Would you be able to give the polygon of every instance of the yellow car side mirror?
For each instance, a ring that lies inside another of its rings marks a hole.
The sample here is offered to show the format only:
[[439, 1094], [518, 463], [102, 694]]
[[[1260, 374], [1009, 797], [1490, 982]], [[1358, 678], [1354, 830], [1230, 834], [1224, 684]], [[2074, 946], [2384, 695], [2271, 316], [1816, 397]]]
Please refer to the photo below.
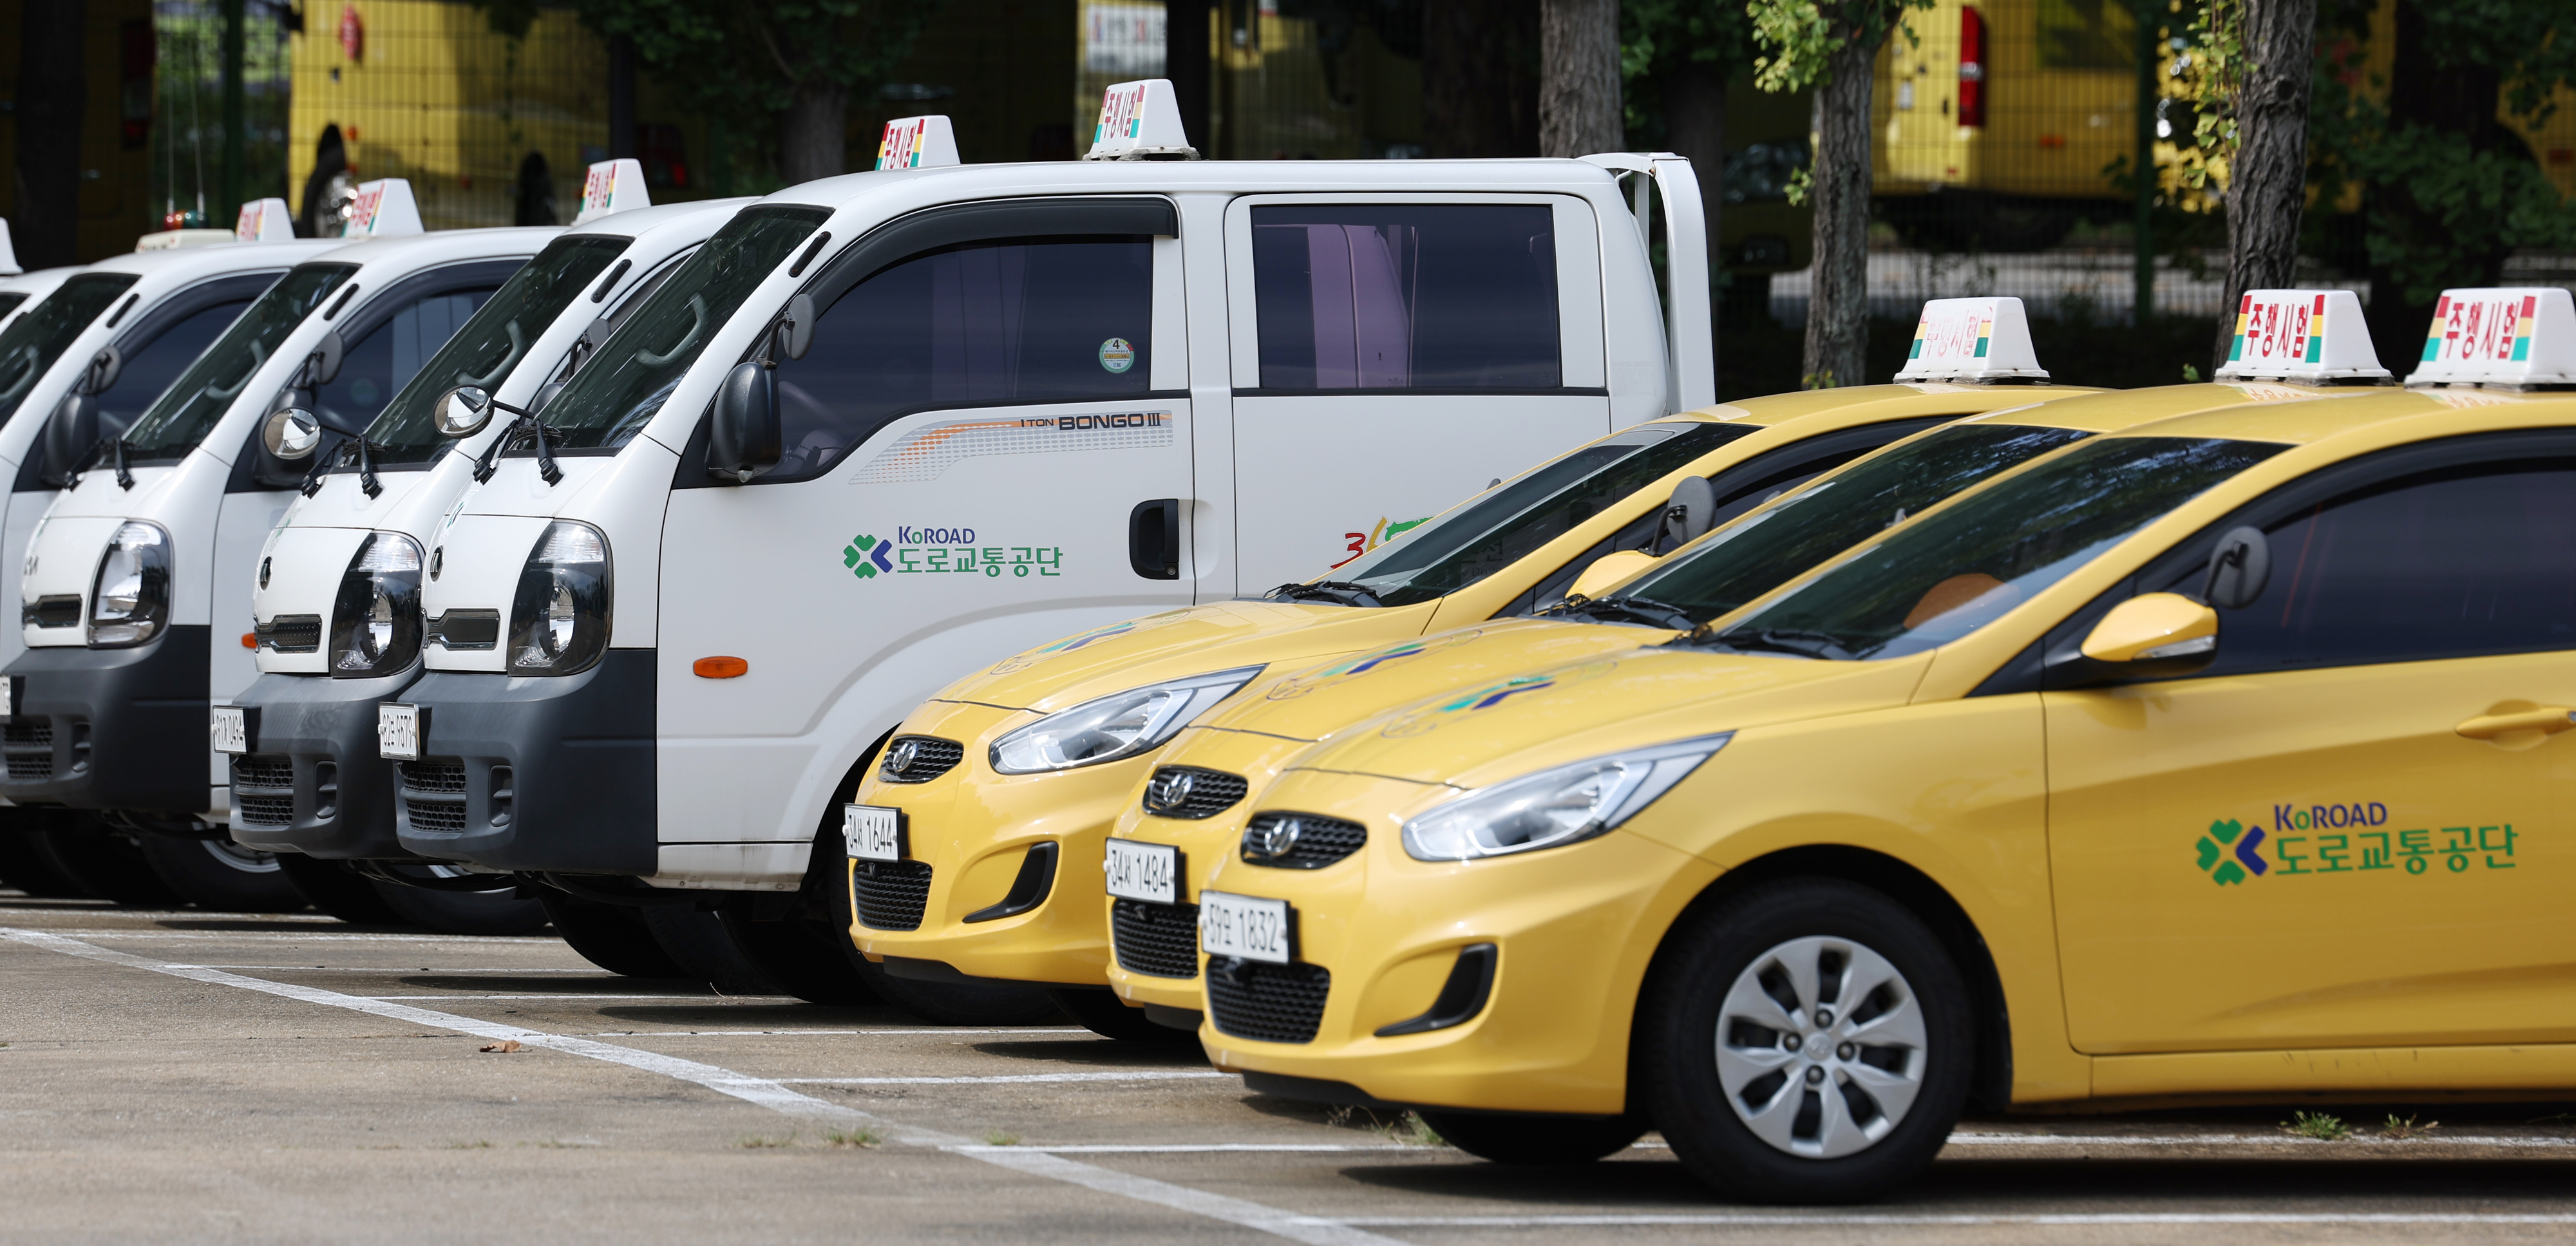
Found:
[[2123, 602], [2106, 614], [2081, 643], [2083, 656], [2104, 663], [2162, 665], [2176, 659], [2190, 660], [2187, 665], [2204, 665], [2216, 655], [2219, 618], [2213, 607], [2177, 593], [2150, 593]]
[[1643, 571], [1657, 561], [1654, 555], [1641, 551], [1630, 550], [1615, 552], [1602, 556], [1580, 573], [1567, 591], [1569, 595], [1592, 597], [1600, 595], [1602, 591]]

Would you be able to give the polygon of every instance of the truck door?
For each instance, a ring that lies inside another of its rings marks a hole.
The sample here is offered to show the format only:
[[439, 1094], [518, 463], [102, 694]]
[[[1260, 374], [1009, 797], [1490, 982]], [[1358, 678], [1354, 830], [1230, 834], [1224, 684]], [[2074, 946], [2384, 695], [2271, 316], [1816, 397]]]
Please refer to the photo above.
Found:
[[[819, 812], [859, 754], [902, 715], [953, 678], [1051, 637], [1192, 600], [1185, 535], [1172, 530], [1192, 489], [1177, 215], [1170, 200], [1144, 197], [987, 202], [921, 212], [877, 228], [827, 264], [804, 290], [819, 313], [805, 354], [776, 361], [784, 460], [744, 485], [706, 476], [704, 424], [682, 457], [663, 536], [657, 670], [659, 806], [666, 850], [674, 843], [797, 842], [790, 870], [802, 870]], [[742, 658], [748, 674], [720, 679], [697, 675], [697, 658]]]
[[1602, 326], [1599, 226], [1590, 204], [1576, 197], [1528, 194], [1342, 194], [1246, 196], [1228, 207], [1227, 245], [1240, 590], [1250, 593], [1345, 563], [1490, 484], [1612, 429]]

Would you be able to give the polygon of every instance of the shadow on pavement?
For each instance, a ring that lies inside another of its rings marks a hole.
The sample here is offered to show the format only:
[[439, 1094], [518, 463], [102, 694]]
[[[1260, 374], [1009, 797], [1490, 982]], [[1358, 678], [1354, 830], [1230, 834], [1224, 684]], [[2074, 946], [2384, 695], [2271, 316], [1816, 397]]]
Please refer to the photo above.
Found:
[[1203, 1050], [1179, 1044], [1163, 1047], [1103, 1040], [1087, 1032], [1031, 1039], [979, 1042], [970, 1045], [978, 1053], [1011, 1059], [1038, 1060], [1062, 1064], [1107, 1069], [1153, 1068], [1158, 1069], [1207, 1067]]
[[[594, 1010], [599, 1016], [650, 1025], [701, 1026], [729, 1029], [772, 1028], [895, 1028], [923, 1025], [908, 1014], [888, 1006], [838, 1007], [803, 1003], [777, 1004], [763, 1002], [723, 1005], [674, 1005], [640, 1004], [601, 1007]], [[765, 1000], [780, 997], [756, 997]]]
[[485, 991], [524, 994], [596, 995], [612, 988], [615, 993], [660, 994], [704, 997], [712, 994], [704, 982], [679, 978], [633, 978], [604, 973], [587, 976], [561, 975], [532, 976], [407, 974], [397, 979], [407, 986], [477, 992]]

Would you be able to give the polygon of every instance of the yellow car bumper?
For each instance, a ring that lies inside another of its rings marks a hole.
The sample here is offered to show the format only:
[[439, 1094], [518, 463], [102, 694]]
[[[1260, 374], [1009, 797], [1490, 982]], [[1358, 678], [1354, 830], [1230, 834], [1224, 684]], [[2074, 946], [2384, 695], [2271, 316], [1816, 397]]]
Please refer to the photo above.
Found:
[[[1210, 876], [1210, 890], [1287, 900], [1293, 911], [1296, 965], [1207, 965], [1205, 1045], [1220, 1069], [1337, 1084], [1367, 1098], [1394, 1103], [1507, 1111], [1607, 1114], [1625, 1111], [1629, 1037], [1639, 987], [1663, 930], [1720, 873], [1715, 865], [1622, 831], [1568, 847], [1464, 863], [1415, 861], [1400, 846], [1399, 817], [1425, 806], [1431, 785], [1360, 776], [1299, 771], [1287, 774], [1262, 798], [1263, 807], [1387, 810], [1367, 820], [1368, 842], [1351, 857], [1318, 869], [1281, 869], [1224, 861]], [[1443, 995], [1466, 950], [1491, 946], [1492, 972], [1480, 1006], [1461, 1018]], [[1312, 1039], [1289, 1041], [1306, 1024]]]

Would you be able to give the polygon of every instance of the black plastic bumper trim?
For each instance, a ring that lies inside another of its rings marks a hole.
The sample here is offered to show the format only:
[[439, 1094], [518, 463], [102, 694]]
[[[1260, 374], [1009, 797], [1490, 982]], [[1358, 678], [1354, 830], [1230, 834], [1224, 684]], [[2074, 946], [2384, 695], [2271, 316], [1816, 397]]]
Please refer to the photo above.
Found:
[[1429, 1032], [1461, 1025], [1477, 1016], [1488, 1002], [1498, 963], [1498, 947], [1490, 942], [1462, 946], [1447, 980], [1430, 1007], [1423, 1014], [1378, 1028], [1373, 1035], [1384, 1038]]
[[[422, 761], [462, 765], [465, 773], [463, 830], [434, 830], [415, 826], [403, 797], [397, 797], [397, 840], [405, 850], [430, 858], [469, 862], [496, 870], [647, 877], [658, 870], [655, 650], [611, 648], [596, 667], [572, 676], [514, 678], [498, 673], [430, 671], [402, 699], [433, 711], [422, 749]], [[495, 769], [507, 771], [503, 783], [495, 785]], [[382, 762], [392, 783], [393, 762]]]
[[86, 809], [195, 813], [206, 809], [211, 791], [208, 745], [210, 629], [207, 625], [173, 625], [152, 642], [131, 648], [44, 647], [27, 649], [5, 672], [18, 680], [18, 711], [13, 721], [46, 720], [52, 728], [53, 766], [50, 776], [11, 779], [0, 774], [0, 793], [19, 803], [61, 805]]
[[[293, 773], [293, 815], [287, 826], [249, 826], [234, 818], [234, 837], [243, 845], [268, 850], [290, 850], [325, 859], [418, 859], [398, 842], [392, 770], [377, 753], [377, 705], [398, 697], [421, 676], [418, 668], [372, 679], [340, 679], [318, 674], [264, 674], [234, 700], [258, 718], [252, 752], [287, 756]], [[325, 818], [320, 800], [319, 772], [325, 764], [336, 768], [337, 795]]]
[[980, 923], [1023, 914], [1039, 907], [1049, 895], [1055, 875], [1060, 846], [1054, 841], [1042, 841], [1028, 849], [1010, 890], [1001, 901], [966, 915], [960, 920], [965, 923]]

